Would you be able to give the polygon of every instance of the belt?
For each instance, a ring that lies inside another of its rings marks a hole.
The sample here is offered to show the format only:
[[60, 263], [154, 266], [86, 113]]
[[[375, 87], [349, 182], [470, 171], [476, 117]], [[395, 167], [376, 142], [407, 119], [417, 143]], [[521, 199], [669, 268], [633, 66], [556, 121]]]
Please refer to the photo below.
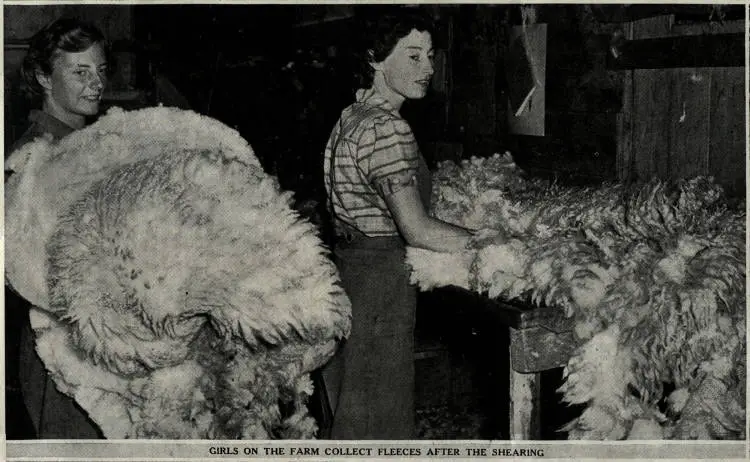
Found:
[[354, 248], [361, 249], [380, 249], [384, 250], [391, 249], [402, 249], [406, 246], [403, 238], [399, 235], [370, 237], [353, 227], [343, 222], [336, 222], [335, 227], [336, 237], [335, 246], [342, 249]]

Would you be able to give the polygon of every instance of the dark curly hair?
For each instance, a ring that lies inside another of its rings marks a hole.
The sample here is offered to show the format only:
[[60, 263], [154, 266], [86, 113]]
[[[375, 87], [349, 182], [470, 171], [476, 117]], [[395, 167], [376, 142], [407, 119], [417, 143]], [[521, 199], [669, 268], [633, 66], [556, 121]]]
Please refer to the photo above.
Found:
[[62, 18], [52, 22], [39, 31], [31, 38], [28, 51], [24, 59], [21, 70], [22, 84], [25, 91], [29, 96], [36, 97], [43, 95], [44, 90], [37, 78], [37, 74], [48, 75], [52, 73], [54, 61], [60, 52], [81, 52], [98, 43], [103, 45], [106, 54], [108, 55], [108, 47], [104, 36], [100, 30], [92, 24], [73, 18]]
[[422, 32], [427, 32], [434, 37], [435, 33], [435, 26], [431, 17], [415, 7], [390, 8], [385, 11], [379, 9], [364, 19], [363, 24], [365, 32], [360, 48], [360, 82], [363, 87], [368, 87], [372, 85], [374, 73], [371, 63], [383, 61], [392, 52], [399, 40], [408, 35], [413, 29]]

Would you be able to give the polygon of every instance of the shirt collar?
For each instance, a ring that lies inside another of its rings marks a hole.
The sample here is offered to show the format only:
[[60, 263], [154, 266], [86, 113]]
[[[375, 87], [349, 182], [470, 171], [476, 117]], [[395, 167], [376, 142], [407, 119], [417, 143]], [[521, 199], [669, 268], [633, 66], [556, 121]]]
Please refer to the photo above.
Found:
[[390, 102], [373, 88], [366, 89], [359, 89], [356, 93], [356, 102], [362, 103], [381, 108], [396, 115], [399, 115], [398, 111], [390, 104]]
[[29, 114], [29, 121], [38, 124], [43, 127], [44, 131], [50, 133], [56, 139], [62, 138], [75, 131], [76, 130], [53, 116], [41, 110], [32, 110]]

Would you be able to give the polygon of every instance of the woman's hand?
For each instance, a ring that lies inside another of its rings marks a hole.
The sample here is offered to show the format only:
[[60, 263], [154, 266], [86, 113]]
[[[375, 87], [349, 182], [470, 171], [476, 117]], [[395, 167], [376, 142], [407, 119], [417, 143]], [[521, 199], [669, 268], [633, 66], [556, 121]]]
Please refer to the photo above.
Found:
[[501, 229], [484, 228], [473, 232], [467, 244], [467, 248], [474, 249], [482, 248], [491, 245], [501, 245], [507, 243], [511, 237], [506, 231]]

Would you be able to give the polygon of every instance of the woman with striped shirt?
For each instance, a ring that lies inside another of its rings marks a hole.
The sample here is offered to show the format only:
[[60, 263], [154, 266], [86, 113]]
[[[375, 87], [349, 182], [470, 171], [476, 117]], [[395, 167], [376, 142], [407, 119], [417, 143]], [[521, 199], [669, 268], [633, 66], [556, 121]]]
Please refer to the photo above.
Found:
[[433, 50], [429, 20], [412, 13], [379, 17], [367, 51], [367, 62], [372, 82], [370, 88], [357, 90], [355, 103], [344, 109], [327, 142], [324, 159], [324, 178], [337, 237], [334, 254], [343, 284], [352, 302], [352, 330], [349, 338], [323, 372], [328, 397], [334, 414], [330, 437], [334, 439], [410, 439], [415, 437], [413, 339], [417, 291], [410, 283], [404, 261], [406, 245], [440, 251], [457, 251], [471, 244], [472, 232], [431, 217], [426, 209], [430, 202], [430, 175], [410, 127], [398, 112], [405, 99], [420, 99], [426, 95], [433, 72]]

